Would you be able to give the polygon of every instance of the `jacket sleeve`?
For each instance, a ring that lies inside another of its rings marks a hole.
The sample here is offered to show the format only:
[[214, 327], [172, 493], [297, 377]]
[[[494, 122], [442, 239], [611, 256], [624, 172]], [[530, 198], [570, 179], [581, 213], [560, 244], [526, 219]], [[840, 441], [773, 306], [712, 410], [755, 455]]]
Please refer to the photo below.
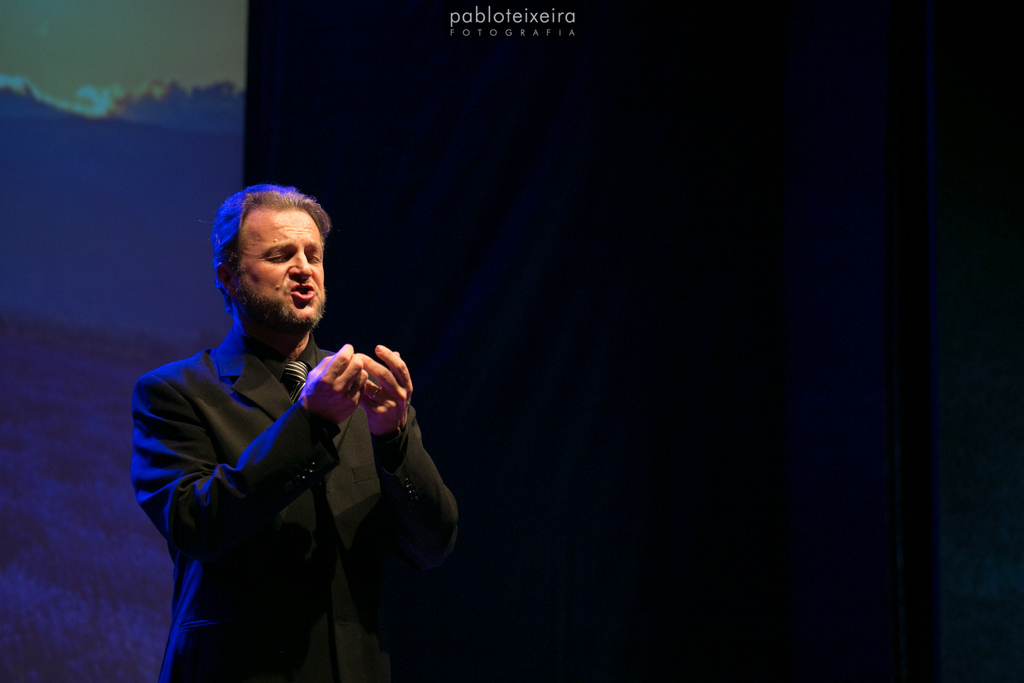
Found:
[[322, 423], [296, 404], [252, 440], [235, 459], [234, 454], [224, 453], [222, 441], [212, 438], [212, 431], [223, 426], [214, 424], [183, 382], [174, 382], [151, 372], [138, 380], [133, 397], [134, 430], [131, 475], [137, 501], [173, 548], [199, 561], [212, 561], [250, 537], [338, 463], [338, 456], [329, 434]]
[[[398, 551], [415, 567], [424, 569], [440, 565], [452, 551], [457, 535], [458, 511], [454, 496], [445, 485], [434, 463], [425, 450], [414, 409], [410, 407], [407, 425], [400, 435], [388, 441], [374, 440], [375, 457], [382, 494], [391, 504], [395, 517], [393, 523]], [[393, 473], [384, 468], [383, 463], [398, 463]]]

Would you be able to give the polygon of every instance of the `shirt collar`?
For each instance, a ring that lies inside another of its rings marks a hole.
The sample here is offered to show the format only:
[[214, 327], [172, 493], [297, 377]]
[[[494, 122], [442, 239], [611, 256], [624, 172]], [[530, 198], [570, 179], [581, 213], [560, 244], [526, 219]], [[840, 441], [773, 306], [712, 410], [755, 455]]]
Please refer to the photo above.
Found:
[[[286, 358], [281, 353], [262, 342], [243, 333], [241, 335], [243, 343], [248, 351], [262, 362], [278, 381], [282, 380]], [[298, 358], [310, 368], [316, 366], [316, 343], [311, 333], [309, 339], [304, 349]]]

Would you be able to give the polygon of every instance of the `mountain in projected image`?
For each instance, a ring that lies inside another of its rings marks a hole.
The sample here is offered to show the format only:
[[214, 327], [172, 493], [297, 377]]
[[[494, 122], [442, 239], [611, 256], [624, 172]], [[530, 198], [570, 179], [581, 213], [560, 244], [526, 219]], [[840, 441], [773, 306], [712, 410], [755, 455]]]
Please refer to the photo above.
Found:
[[38, 100], [34, 97], [19, 93], [10, 89], [0, 88], [0, 120], [23, 119], [29, 119], [50, 120], [69, 117], [71, 114]]
[[187, 91], [175, 82], [165, 86], [158, 84], [141, 96], [131, 98], [123, 104], [123, 111], [117, 118], [131, 121], [152, 123], [169, 127], [204, 132], [234, 132], [239, 133], [243, 130], [244, 102], [244, 91], [237, 91], [232, 84], [227, 82]]
[[45, 118], [50, 119], [71, 115], [92, 119], [113, 119], [154, 124], [172, 128], [202, 132], [240, 133], [244, 124], [244, 92], [228, 81], [207, 86], [187, 89], [175, 82], [152, 81], [129, 93], [117, 86], [104, 88], [85, 86], [80, 88], [74, 101], [59, 100], [42, 93], [30, 80], [23, 77], [0, 74], [0, 119], [25, 118]]
[[170, 85], [157, 94], [119, 98], [117, 112], [101, 117], [80, 116], [41, 98], [28, 83], [15, 90], [9, 82], [0, 94], [0, 220], [5, 242], [15, 255], [0, 271], [0, 312], [51, 320], [117, 334], [144, 335], [185, 346], [216, 344], [229, 324], [213, 282], [208, 228], [222, 199], [239, 189], [242, 175], [244, 95], [225, 85], [189, 91]]

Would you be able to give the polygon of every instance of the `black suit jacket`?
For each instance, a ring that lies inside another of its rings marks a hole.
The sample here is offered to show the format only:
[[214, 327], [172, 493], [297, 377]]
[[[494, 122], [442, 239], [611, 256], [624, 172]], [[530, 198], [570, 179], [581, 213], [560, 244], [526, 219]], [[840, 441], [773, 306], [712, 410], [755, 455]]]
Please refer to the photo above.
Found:
[[[384, 554], [391, 551], [419, 568], [436, 566], [450, 553], [457, 531], [457, 504], [424, 449], [414, 410], [402, 435], [385, 444], [372, 440], [362, 408], [340, 426], [325, 422], [290, 401], [282, 385], [233, 330], [219, 347], [154, 370], [138, 380], [133, 398], [134, 431], [131, 475], [139, 504], [167, 540], [174, 567], [172, 622], [160, 681], [334, 681], [389, 681], [390, 667], [384, 629], [378, 617]], [[400, 463], [393, 475], [380, 462]], [[317, 362], [329, 354], [318, 349]]]

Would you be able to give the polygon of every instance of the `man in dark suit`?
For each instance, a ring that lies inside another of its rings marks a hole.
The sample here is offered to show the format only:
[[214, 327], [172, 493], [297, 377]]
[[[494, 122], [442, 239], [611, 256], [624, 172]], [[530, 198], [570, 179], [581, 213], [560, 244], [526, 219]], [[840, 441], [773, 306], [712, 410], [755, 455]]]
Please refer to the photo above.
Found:
[[310, 333], [323, 314], [325, 300], [323, 252], [331, 221], [316, 201], [288, 187], [252, 186], [228, 198], [219, 210], [212, 234], [216, 280], [234, 324], [221, 346], [147, 373], [138, 381], [133, 399], [134, 430], [131, 475], [139, 504], [166, 539], [175, 568], [171, 626], [160, 681], [389, 681], [390, 669], [384, 628], [378, 616], [384, 556], [389, 551], [420, 569], [439, 565], [451, 551], [457, 531], [457, 505], [423, 446], [416, 415], [409, 403], [414, 385], [400, 354], [378, 345], [374, 359], [346, 345], [334, 355], [317, 348]]

